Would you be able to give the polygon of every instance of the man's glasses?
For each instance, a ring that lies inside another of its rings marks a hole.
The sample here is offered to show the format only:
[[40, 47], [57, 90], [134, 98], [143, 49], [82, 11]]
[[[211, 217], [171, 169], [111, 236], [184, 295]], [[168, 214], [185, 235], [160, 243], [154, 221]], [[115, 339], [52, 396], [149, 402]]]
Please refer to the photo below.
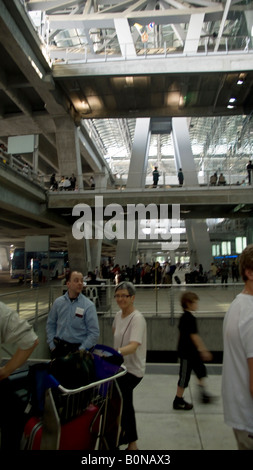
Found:
[[118, 299], [122, 299], [120, 298], [125, 299], [132, 296], [130, 295], [123, 294], [121, 295], [117, 294], [113, 296], [115, 297], [113, 298]]

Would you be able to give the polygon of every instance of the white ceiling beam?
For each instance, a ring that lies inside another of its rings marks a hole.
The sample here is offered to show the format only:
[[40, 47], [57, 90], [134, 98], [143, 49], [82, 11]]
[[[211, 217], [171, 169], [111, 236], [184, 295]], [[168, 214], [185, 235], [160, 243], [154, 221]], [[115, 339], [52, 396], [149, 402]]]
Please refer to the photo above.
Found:
[[202, 14], [195, 14], [191, 16], [187, 32], [186, 39], [183, 52], [187, 54], [188, 53], [193, 53], [197, 52], [199, 43], [199, 41], [202, 29], [205, 14], [204, 16], [203, 12]]
[[[144, 24], [149, 24], [151, 18], [150, 11], [137, 11], [133, 12], [129, 12], [115, 13], [114, 15], [102, 13], [97, 13], [86, 15], [81, 14], [73, 15], [74, 14], [66, 15], [49, 15], [49, 22], [51, 27], [57, 29], [84, 28], [84, 27], [91, 28], [113, 28], [114, 24], [114, 19], [121, 18], [127, 18], [131, 24], [137, 23]], [[217, 6], [210, 8], [199, 8], [194, 10], [191, 8], [164, 10], [156, 10], [152, 11], [152, 20], [157, 24], [171, 24], [188, 22], [192, 14], [204, 14], [206, 20], [210, 20], [211, 18], [215, 18], [219, 19], [221, 17], [223, 10], [222, 5], [217, 4]]]
[[220, 44], [220, 42], [223, 32], [225, 24], [229, 10], [229, 9], [231, 5], [231, 0], [227, 0], [226, 3], [223, 15], [220, 26], [214, 49], [215, 53], [218, 49]]
[[132, 57], [136, 57], [136, 52], [135, 48], [131, 31], [129, 25], [128, 20], [124, 18], [114, 19], [114, 24], [120, 46], [122, 56], [128, 58]]

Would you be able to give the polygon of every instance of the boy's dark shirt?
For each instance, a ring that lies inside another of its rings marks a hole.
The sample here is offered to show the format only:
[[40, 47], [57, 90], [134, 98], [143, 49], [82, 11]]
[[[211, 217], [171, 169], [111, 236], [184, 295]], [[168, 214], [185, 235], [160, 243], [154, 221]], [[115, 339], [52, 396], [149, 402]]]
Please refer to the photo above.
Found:
[[181, 358], [189, 359], [192, 358], [198, 354], [197, 350], [190, 336], [192, 334], [197, 334], [198, 332], [197, 324], [196, 319], [192, 314], [192, 313], [188, 311], [184, 311], [184, 312], [180, 318], [179, 322], [179, 326], [178, 326], [180, 333], [178, 344], [178, 353]]

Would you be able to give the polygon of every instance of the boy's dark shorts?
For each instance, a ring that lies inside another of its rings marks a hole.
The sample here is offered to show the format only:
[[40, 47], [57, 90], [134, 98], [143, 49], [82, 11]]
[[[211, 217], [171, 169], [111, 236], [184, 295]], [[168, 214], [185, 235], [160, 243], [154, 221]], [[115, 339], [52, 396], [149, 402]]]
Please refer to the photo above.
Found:
[[179, 377], [178, 386], [182, 388], [187, 388], [188, 385], [190, 380], [191, 373], [193, 370], [199, 380], [207, 376], [207, 372], [206, 368], [204, 364], [199, 356], [197, 356], [191, 359], [180, 358], [180, 366]]

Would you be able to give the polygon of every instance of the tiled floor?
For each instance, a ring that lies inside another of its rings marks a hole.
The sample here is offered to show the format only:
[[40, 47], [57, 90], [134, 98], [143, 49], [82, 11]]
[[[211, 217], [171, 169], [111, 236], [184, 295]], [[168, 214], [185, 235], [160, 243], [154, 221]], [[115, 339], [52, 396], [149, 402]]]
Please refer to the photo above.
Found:
[[221, 393], [221, 366], [212, 366], [206, 383], [208, 389], [217, 399], [211, 404], [200, 404], [198, 393], [198, 386], [194, 374], [192, 375], [189, 388], [185, 392], [186, 400], [192, 402], [194, 406], [191, 411], [177, 411], [173, 409], [172, 404], [176, 391], [178, 376], [178, 365], [173, 364], [155, 365], [148, 364], [145, 376], [134, 392], [134, 398], [137, 426], [139, 439], [138, 444], [140, 450], [237, 450], [232, 430], [224, 423]]

